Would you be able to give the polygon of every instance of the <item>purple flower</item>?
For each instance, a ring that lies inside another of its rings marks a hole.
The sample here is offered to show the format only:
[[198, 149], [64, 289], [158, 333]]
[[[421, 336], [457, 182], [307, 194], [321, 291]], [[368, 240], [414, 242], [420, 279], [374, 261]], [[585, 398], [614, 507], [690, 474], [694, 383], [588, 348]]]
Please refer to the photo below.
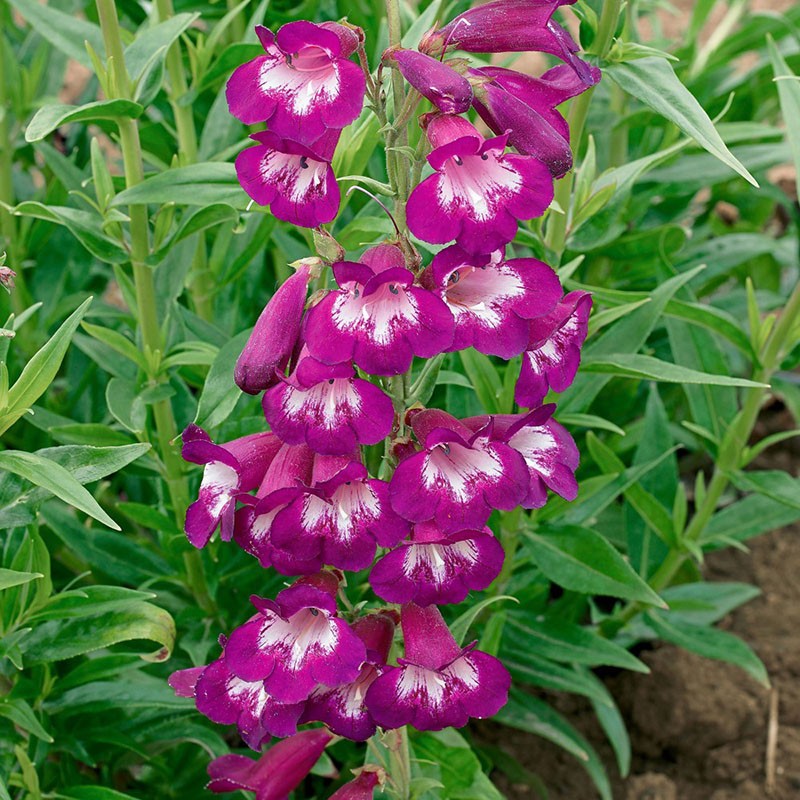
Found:
[[236, 364], [234, 375], [235, 383], [246, 393], [255, 395], [278, 382], [277, 374], [284, 371], [298, 340], [311, 271], [309, 264], [303, 264], [276, 291], [262, 312]]
[[444, 113], [459, 114], [467, 111], [472, 101], [473, 93], [470, 82], [450, 66], [424, 53], [412, 50], [398, 49], [389, 49], [383, 56], [384, 61], [394, 62], [403, 76], [415, 89]]
[[331, 572], [323, 572], [309, 578], [302, 578], [279, 593], [274, 601], [253, 596], [251, 600], [260, 612], [256, 616], [232, 632], [225, 649], [225, 663], [235, 675], [246, 681], [263, 681], [265, 690], [279, 703], [295, 703], [305, 700], [318, 684], [333, 687], [355, 680], [366, 655], [364, 644], [346, 623], [337, 617], [335, 596], [340, 579]]
[[250, 491], [258, 486], [280, 447], [280, 441], [273, 434], [268, 432], [249, 435], [221, 445], [214, 444], [206, 432], [194, 424], [187, 426], [182, 435], [183, 444], [182, 455], [185, 460], [193, 463], [205, 465], [197, 500], [189, 506], [186, 515], [185, 530], [190, 543], [197, 548], [202, 548], [207, 544], [217, 527], [221, 526], [221, 539], [229, 542], [233, 533], [234, 512], [237, 496]]
[[[234, 528], [234, 539], [240, 547], [258, 559], [264, 568], [272, 566], [270, 538], [272, 524], [276, 516], [295, 496], [296, 486], [310, 485], [315, 455], [306, 445], [293, 445], [283, 444], [267, 470], [255, 497], [246, 495], [240, 498], [246, 505], [237, 511]], [[318, 567], [311, 565], [307, 570], [300, 570], [294, 574], [315, 572]]]
[[452, 343], [454, 319], [442, 300], [434, 294], [413, 284], [414, 276], [406, 267], [402, 251], [394, 245], [384, 244], [366, 250], [359, 263], [341, 262], [334, 264], [333, 269], [340, 290], [329, 293], [308, 312], [305, 333], [310, 354], [324, 363], [333, 364], [352, 361], [363, 370], [374, 375], [394, 375], [408, 371], [414, 356], [429, 358], [446, 350]]
[[271, 132], [256, 133], [251, 138], [260, 143], [242, 151], [236, 158], [236, 171], [239, 182], [250, 197], [262, 206], [268, 206], [275, 217], [298, 226], [312, 228], [332, 221], [338, 212], [341, 194], [330, 161], [340, 131], [334, 131], [334, 136], [324, 135], [324, 140], [308, 146], [278, 136]]
[[546, 316], [531, 322], [529, 335], [530, 339], [527, 350], [524, 355], [521, 369], [515, 392], [515, 400], [519, 406], [534, 407], [541, 404], [549, 389], [560, 393], [568, 388], [574, 379], [580, 362], [581, 348], [586, 337], [592, 304], [591, 295], [585, 292], [575, 291], [565, 296], [552, 312]]
[[315, 452], [330, 455], [345, 455], [353, 452], [358, 444], [376, 444], [390, 434], [394, 418], [394, 408], [391, 400], [380, 388], [365, 380], [355, 377], [352, 364], [325, 365], [311, 356], [301, 357], [293, 376], [265, 392], [262, 402], [265, 416], [274, 433], [289, 444], [305, 443]]
[[398, 618], [394, 612], [382, 612], [362, 617], [354, 623], [352, 629], [364, 643], [368, 655], [355, 681], [333, 688], [319, 687], [314, 690], [306, 702], [302, 722], [322, 721], [335, 733], [355, 741], [364, 741], [375, 733], [376, 725], [369, 713], [364, 701], [367, 690], [385, 667]]
[[305, 573], [317, 570], [326, 564], [342, 569], [356, 571], [368, 567], [374, 559], [377, 545], [393, 547], [406, 536], [409, 528], [408, 523], [394, 513], [389, 502], [387, 484], [380, 480], [367, 480], [367, 469], [359, 462], [340, 457], [316, 456], [313, 488], [295, 488], [288, 503], [280, 509], [272, 521], [269, 541], [271, 562], [278, 571], [287, 574]]
[[403, 543], [380, 559], [371, 570], [369, 579], [375, 593], [387, 602], [400, 603], [414, 602], [420, 605], [461, 603], [469, 592], [486, 589], [500, 572], [504, 558], [503, 548], [488, 528], [444, 534], [432, 523], [422, 523], [415, 526], [410, 541]]
[[522, 52], [535, 51], [549, 53], [565, 61], [581, 76], [588, 81], [590, 77], [590, 66], [575, 55], [579, 49], [569, 33], [551, 19], [558, 6], [573, 4], [576, 0], [496, 0], [471, 9], [459, 15], [442, 28], [433, 30], [424, 36], [419, 49], [437, 56], [448, 47], [474, 53]]
[[389, 493], [393, 511], [411, 522], [424, 522], [432, 519], [443, 533], [482, 529], [493, 509], [510, 510], [518, 506], [528, 492], [528, 470], [520, 454], [503, 442], [491, 440], [483, 431], [473, 432], [452, 416], [442, 411], [432, 409], [418, 412], [411, 418], [411, 425], [424, 450], [401, 461], [391, 479]]
[[508, 142], [522, 154], [534, 156], [548, 165], [553, 176], [560, 179], [572, 166], [572, 155], [568, 122], [554, 108], [566, 100], [579, 94], [600, 81], [600, 70], [590, 67], [590, 84], [582, 79], [567, 65], [559, 65], [538, 78], [500, 67], [488, 67], [470, 70], [470, 75], [489, 80], [476, 89], [474, 106], [488, 127], [497, 134], [508, 132]]
[[216, 793], [235, 791], [239, 789], [256, 792], [256, 800], [285, 800], [308, 774], [334, 736], [324, 729], [314, 729], [301, 732], [274, 745], [257, 762], [244, 756], [229, 754], [217, 758], [209, 764], [208, 770], [211, 780], [207, 788]]
[[423, 608], [411, 603], [402, 608], [402, 625], [405, 647], [405, 658], [398, 660], [398, 667], [390, 667], [373, 682], [366, 694], [366, 704], [378, 725], [385, 728], [395, 728], [410, 724], [420, 730], [439, 730], [449, 727], [463, 727], [470, 718], [484, 718], [492, 716], [506, 703], [511, 677], [499, 660], [471, 647], [459, 648], [436, 606]]
[[501, 250], [482, 256], [470, 255], [458, 245], [452, 245], [439, 252], [420, 278], [422, 285], [436, 292], [446, 303], [455, 320], [455, 337], [450, 349], [454, 351], [472, 347], [484, 353], [508, 359], [520, 354], [528, 344], [530, 320], [544, 315], [553, 309], [561, 295], [561, 285], [554, 271], [543, 262], [530, 258], [505, 260]]
[[358, 117], [362, 109], [365, 92], [365, 78], [361, 68], [346, 59], [355, 50], [355, 38], [351, 31], [334, 24], [318, 25], [305, 21], [295, 21], [282, 26], [276, 35], [264, 27], [257, 26], [257, 32], [266, 53], [236, 68], [228, 82], [226, 93], [230, 112], [245, 124], [268, 123], [269, 129], [277, 135], [308, 145], [312, 144], [328, 129], [340, 130]]
[[372, 800], [375, 788], [384, 784], [385, 780], [385, 774], [382, 768], [374, 765], [369, 764], [358, 770], [356, 778], [339, 788], [328, 800]]
[[504, 153], [508, 134], [486, 140], [469, 122], [462, 118], [437, 115], [428, 123], [427, 134], [435, 149], [427, 157], [435, 171], [412, 191], [407, 204], [407, 221], [411, 232], [423, 241], [442, 244], [454, 240], [465, 250], [473, 254], [489, 253], [512, 241], [516, 234], [519, 220], [528, 220], [543, 214], [553, 200], [553, 180], [548, 168], [535, 157]]
[[470, 430], [487, 432], [493, 441], [503, 441], [522, 456], [529, 472], [529, 482], [527, 495], [519, 504], [526, 508], [539, 508], [546, 504], [548, 488], [570, 501], [576, 499], [578, 488], [575, 473], [579, 463], [579, 452], [571, 435], [559, 424], [550, 418], [555, 408], [554, 403], [539, 408], [526, 414], [468, 418], [462, 421]]

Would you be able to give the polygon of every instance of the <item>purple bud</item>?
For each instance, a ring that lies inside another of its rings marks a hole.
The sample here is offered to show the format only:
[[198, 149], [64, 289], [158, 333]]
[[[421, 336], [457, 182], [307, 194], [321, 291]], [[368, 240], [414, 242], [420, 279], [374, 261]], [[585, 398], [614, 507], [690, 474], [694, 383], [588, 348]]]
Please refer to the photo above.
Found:
[[458, 114], [467, 111], [472, 100], [472, 89], [468, 80], [451, 67], [426, 54], [411, 50], [398, 49], [387, 51], [383, 58], [387, 61], [394, 61], [404, 78], [419, 92], [441, 111], [448, 114]]
[[304, 731], [277, 743], [256, 761], [246, 757], [232, 754], [219, 757], [209, 764], [208, 770], [211, 780], [207, 788], [216, 793], [230, 792], [241, 789], [256, 792], [256, 800], [284, 800], [305, 778], [333, 737], [325, 728]]
[[310, 267], [304, 263], [275, 293], [262, 312], [249, 339], [237, 361], [234, 376], [236, 384], [246, 393], [255, 395], [277, 383], [276, 372], [285, 370], [298, 338], [310, 277]]
[[386, 777], [383, 769], [375, 765], [367, 765], [358, 771], [357, 778], [348, 782], [334, 793], [328, 800], [372, 800], [375, 788], [384, 784]]

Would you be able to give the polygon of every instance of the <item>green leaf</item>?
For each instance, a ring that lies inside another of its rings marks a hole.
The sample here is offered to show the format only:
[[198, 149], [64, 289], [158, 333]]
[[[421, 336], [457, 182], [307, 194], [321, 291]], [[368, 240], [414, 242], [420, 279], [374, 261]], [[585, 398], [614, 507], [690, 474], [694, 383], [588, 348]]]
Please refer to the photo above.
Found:
[[200, 17], [200, 13], [181, 13], [171, 17], [153, 26], [141, 29], [137, 33], [132, 43], [126, 48], [124, 56], [128, 72], [135, 86], [154, 66], [158, 61], [162, 61], [168, 49], [189, 26]]
[[759, 494], [754, 494], [733, 503], [715, 513], [701, 538], [701, 543], [732, 540], [742, 542], [766, 532], [789, 525], [800, 519], [800, 510], [784, 503]]
[[104, 52], [103, 38], [100, 27], [72, 13], [66, 13], [50, 4], [44, 5], [35, 0], [9, 0], [9, 5], [16, 9], [38, 34], [70, 58], [91, 69], [93, 65], [86, 51], [85, 41], [98, 53]]
[[127, 794], [105, 787], [93, 785], [88, 785], [84, 786], [78, 786], [61, 789], [54, 797], [61, 798], [65, 800], [137, 800], [131, 795]]
[[662, 596], [670, 608], [670, 619], [680, 619], [688, 623], [698, 625], [713, 625], [741, 605], [762, 594], [757, 587], [748, 584], [733, 582], [704, 582], [682, 584], [669, 587], [662, 592]]
[[565, 588], [585, 594], [607, 595], [664, 607], [664, 603], [611, 544], [597, 532], [588, 528], [575, 526], [548, 528], [545, 534], [525, 531], [527, 547], [536, 563], [547, 578]]
[[800, 509], [800, 480], [780, 470], [766, 470], [762, 471], [732, 472], [730, 477], [735, 486], [744, 492], [756, 492], [793, 508]]
[[505, 595], [498, 595], [487, 597], [478, 602], [473, 605], [462, 614], [449, 626], [452, 633], [458, 644], [462, 645], [465, 638], [472, 624], [483, 609], [498, 601], [509, 600], [517, 603], [519, 602], [516, 598]]
[[616, 376], [672, 383], [741, 387], [748, 388], [769, 388], [766, 384], [739, 378], [702, 372], [645, 355], [620, 353], [620, 354], [585, 356], [581, 366], [584, 373], [592, 373], [611, 374]]
[[567, 427], [581, 427], [598, 430], [605, 430], [620, 436], [625, 436], [626, 432], [621, 428], [610, 421], [596, 415], [579, 413], [558, 414], [558, 421], [563, 425]]
[[112, 100], [97, 101], [80, 106], [61, 104], [46, 105], [40, 108], [31, 120], [25, 131], [25, 138], [27, 142], [35, 142], [42, 139], [63, 125], [75, 122], [89, 122], [99, 120], [112, 120], [122, 117], [136, 119], [144, 113], [144, 106], [129, 100], [116, 99]]
[[557, 712], [543, 701], [512, 687], [507, 705], [503, 707], [494, 719], [502, 724], [538, 735], [554, 743], [576, 757], [592, 779], [603, 800], [612, 800], [611, 790], [603, 764], [593, 747]]
[[54, 462], [35, 453], [8, 450], [0, 453], [0, 469], [5, 469], [49, 491], [60, 499], [113, 529], [120, 530], [119, 526], [106, 513], [87, 490], [65, 468]]
[[63, 206], [48, 206], [35, 201], [25, 201], [12, 209], [15, 215], [32, 217], [61, 225], [67, 228], [90, 253], [102, 261], [112, 264], [121, 264], [130, 261], [130, 255], [120, 243], [106, 234], [102, 227], [103, 221], [98, 212], [81, 210]]
[[146, 260], [152, 266], [158, 266], [172, 248], [181, 241], [194, 234], [225, 222], [236, 222], [239, 218], [239, 212], [228, 204], [217, 203], [199, 209], [190, 214], [185, 215], [180, 225], [171, 238], [154, 254]]
[[112, 206], [116, 207], [134, 204], [155, 204], [172, 203], [190, 205], [208, 206], [214, 204], [223, 204], [241, 209], [246, 208], [251, 202], [237, 181], [234, 165], [230, 163], [208, 162], [182, 167], [172, 168], [148, 178], [143, 182], [123, 191], [114, 198]]
[[798, 192], [800, 192], [800, 84], [784, 59], [771, 36], [767, 35], [767, 45], [777, 85], [781, 109], [786, 128], [786, 135], [790, 146], [795, 167], [795, 179]]
[[529, 652], [534, 653], [536, 657], [542, 657], [565, 663], [592, 666], [613, 666], [647, 674], [649, 670], [645, 664], [621, 646], [612, 642], [589, 629], [561, 619], [533, 618], [527, 615], [523, 624], [510, 613], [507, 622], [512, 629], [502, 642], [501, 655], [521, 665], [526, 666]]
[[716, 628], [700, 625], [694, 625], [675, 619], [670, 615], [648, 612], [645, 616], [645, 622], [660, 638], [704, 657], [734, 664], [742, 669], [764, 686], [769, 687], [770, 683], [766, 669], [761, 661], [749, 645], [735, 635]]
[[701, 326], [726, 338], [751, 360], [755, 362], [756, 356], [749, 338], [742, 328], [740, 324], [733, 316], [711, 306], [673, 299], [668, 303], [666, 311], [667, 315]]
[[223, 422], [232, 412], [242, 393], [233, 380], [235, 364], [250, 334], [250, 329], [240, 333], [221, 347], [217, 356], [210, 368], [198, 402], [195, 424], [208, 429], [214, 428]]
[[46, 344], [28, 361], [21, 374], [8, 393], [8, 406], [4, 415], [8, 415], [3, 424], [0, 424], [0, 434], [4, 432], [31, 407], [50, 385], [57, 373], [73, 335], [92, 300], [88, 298], [59, 328]]
[[158, 643], [159, 649], [154, 652], [140, 655], [143, 659], [151, 661], [163, 661], [169, 658], [175, 640], [175, 623], [167, 612], [150, 603], [139, 601], [131, 601], [124, 610], [106, 611], [100, 614], [85, 613], [83, 617], [60, 620], [51, 620], [36, 626], [24, 641], [23, 652], [28, 663], [36, 663], [60, 661], [108, 647], [123, 642], [144, 640]]
[[467, 376], [486, 413], [492, 414], [501, 413], [506, 413], [511, 410], [500, 408], [500, 399], [503, 393], [502, 381], [495, 366], [488, 357], [472, 349], [460, 351], [459, 356]]
[[110, 412], [121, 425], [133, 433], [143, 432], [146, 424], [146, 408], [137, 392], [137, 388], [134, 383], [117, 377], [112, 377], [106, 387], [106, 403]]
[[15, 725], [27, 731], [43, 741], [50, 743], [54, 741], [53, 737], [47, 732], [28, 703], [19, 698], [13, 699], [4, 698], [0, 703], [0, 716], [5, 717], [12, 721]]
[[0, 591], [16, 586], [23, 585], [30, 582], [44, 577], [42, 573], [26, 572], [0, 568]]
[[147, 364], [143, 355], [135, 343], [130, 340], [121, 333], [115, 330], [91, 324], [84, 321], [81, 326], [89, 335], [113, 349], [118, 353], [131, 361], [144, 371], [147, 371]]
[[650, 57], [629, 62], [609, 65], [604, 69], [604, 74], [629, 94], [637, 98], [662, 116], [671, 121], [705, 149], [756, 187], [758, 183], [744, 166], [730, 151], [715, 128], [713, 123], [699, 103], [678, 78], [671, 63], [663, 58]]

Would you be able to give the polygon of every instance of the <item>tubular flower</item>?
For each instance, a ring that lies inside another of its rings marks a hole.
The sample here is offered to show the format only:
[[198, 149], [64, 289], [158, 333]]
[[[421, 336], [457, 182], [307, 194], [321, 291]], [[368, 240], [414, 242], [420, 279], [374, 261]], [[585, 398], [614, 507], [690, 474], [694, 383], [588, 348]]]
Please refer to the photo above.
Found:
[[250, 197], [262, 206], [268, 206], [275, 217], [299, 226], [311, 228], [333, 221], [339, 211], [340, 193], [330, 161], [340, 131], [335, 131], [333, 136], [325, 134], [322, 140], [312, 145], [304, 145], [289, 139], [282, 139], [273, 132], [261, 132], [251, 136], [258, 144], [242, 151], [236, 158], [236, 171], [239, 182]]
[[453, 114], [461, 114], [469, 109], [473, 96], [471, 84], [465, 77], [448, 65], [424, 53], [412, 50], [394, 49], [384, 53], [384, 61], [394, 62], [403, 76], [415, 89], [444, 113]]
[[572, 384], [580, 364], [581, 348], [586, 337], [592, 304], [592, 296], [585, 292], [577, 291], [567, 294], [551, 313], [546, 316], [531, 322], [529, 335], [530, 339], [515, 389], [515, 400], [519, 406], [532, 407], [541, 404], [549, 389], [561, 393]]
[[367, 480], [367, 469], [359, 462], [348, 458], [318, 456], [315, 461], [313, 488], [295, 488], [288, 503], [273, 518], [270, 535], [271, 561], [277, 570], [289, 575], [314, 571], [326, 564], [352, 571], [364, 569], [373, 562], [377, 545], [388, 547], [396, 545], [408, 532], [408, 523], [394, 513], [389, 503], [387, 483], [379, 480]]
[[245, 681], [263, 681], [264, 689], [279, 703], [296, 703], [306, 699], [318, 684], [333, 687], [355, 680], [366, 655], [364, 643], [345, 622], [337, 617], [335, 596], [340, 579], [331, 572], [323, 572], [309, 578], [301, 578], [291, 586], [281, 591], [273, 601], [255, 596], [250, 598], [260, 613], [232, 632], [225, 648], [225, 663], [235, 675]]
[[183, 443], [182, 456], [187, 461], [205, 466], [197, 500], [189, 506], [186, 514], [185, 531], [191, 544], [198, 548], [205, 546], [218, 526], [221, 526], [221, 538], [227, 542], [233, 535], [234, 512], [237, 496], [257, 487], [263, 478], [267, 469], [281, 446], [280, 441], [271, 433], [252, 434], [221, 445], [214, 444], [206, 432], [195, 425], [188, 425], [182, 436]]
[[363, 617], [355, 622], [352, 629], [365, 644], [367, 656], [355, 681], [333, 688], [319, 687], [314, 690], [306, 702], [302, 722], [322, 721], [334, 732], [355, 741], [364, 741], [375, 733], [376, 725], [365, 704], [365, 695], [371, 685], [385, 667], [394, 634], [397, 617], [394, 612], [382, 612]]
[[473, 105], [488, 127], [497, 134], [508, 132], [508, 142], [522, 154], [534, 156], [546, 164], [554, 177], [561, 178], [572, 166], [569, 126], [563, 116], [554, 107], [581, 93], [600, 81], [600, 70], [591, 66], [589, 83], [582, 79], [567, 65], [559, 65], [538, 78], [500, 67], [488, 67], [468, 70], [471, 76], [484, 79], [477, 90]]
[[385, 774], [382, 768], [374, 765], [367, 765], [356, 772], [358, 776], [338, 789], [328, 800], [371, 800], [374, 796], [374, 790], [385, 782]]
[[331, 292], [308, 312], [305, 333], [307, 345], [311, 355], [327, 365], [351, 361], [365, 371], [374, 375], [394, 375], [408, 371], [414, 356], [428, 358], [445, 351], [452, 343], [454, 319], [440, 298], [427, 290], [414, 285], [413, 273], [405, 267], [405, 260], [400, 249], [394, 245], [382, 244], [367, 250], [359, 263], [341, 262], [334, 264], [333, 271], [341, 290]]
[[403, 543], [380, 559], [370, 572], [370, 583], [377, 595], [388, 602], [399, 603], [414, 602], [422, 606], [461, 603], [469, 592], [486, 589], [500, 572], [504, 558], [503, 548], [488, 528], [444, 534], [433, 523], [421, 523], [414, 527], [410, 541]]
[[211, 780], [207, 788], [216, 793], [242, 790], [255, 792], [256, 800], [285, 800], [310, 772], [333, 736], [324, 729], [314, 729], [298, 733], [274, 745], [259, 759], [255, 761], [244, 756], [229, 754], [217, 758], [209, 764], [208, 770]]
[[299, 337], [303, 313], [311, 272], [309, 264], [302, 265], [279, 287], [263, 310], [235, 366], [234, 377], [236, 383], [243, 392], [255, 395], [278, 382], [278, 373], [285, 370]]
[[419, 730], [440, 730], [446, 727], [463, 727], [470, 718], [485, 718], [493, 715], [506, 703], [511, 677], [499, 660], [471, 647], [459, 648], [436, 606], [424, 608], [411, 603], [403, 606], [401, 619], [405, 648], [405, 657], [398, 660], [398, 666], [389, 668], [372, 683], [366, 695], [366, 704], [378, 725], [385, 728], [396, 728], [410, 723]]
[[486, 140], [468, 121], [460, 118], [437, 115], [428, 123], [427, 134], [434, 148], [427, 159], [435, 171], [412, 191], [407, 204], [407, 221], [411, 232], [423, 241], [442, 244], [454, 240], [467, 252], [475, 254], [489, 253], [502, 247], [515, 237], [519, 220], [528, 220], [542, 215], [553, 200], [553, 180], [549, 169], [538, 159], [528, 156], [505, 153], [508, 134]]
[[579, 49], [569, 33], [551, 19], [559, 6], [573, 4], [576, 0], [495, 0], [471, 9], [457, 16], [441, 29], [436, 29], [426, 34], [420, 44], [420, 50], [436, 55], [443, 53], [445, 49], [452, 48], [474, 53], [522, 52], [536, 51], [552, 54], [569, 64], [579, 76], [588, 81], [591, 67], [575, 55]]
[[469, 429], [483, 431], [490, 430], [492, 439], [504, 442], [523, 457], [529, 473], [528, 495], [519, 503], [525, 508], [540, 508], [546, 504], [548, 488], [570, 501], [576, 499], [578, 488], [575, 473], [579, 463], [579, 452], [571, 435], [551, 417], [556, 405], [550, 404], [525, 414], [470, 418], [463, 421]]
[[330, 455], [344, 455], [353, 452], [358, 444], [376, 444], [390, 434], [394, 417], [394, 408], [391, 400], [380, 388], [365, 380], [355, 377], [352, 364], [326, 365], [311, 356], [301, 357], [293, 376], [265, 392], [262, 403], [266, 419], [274, 433], [289, 444], [305, 443], [315, 452]]
[[526, 466], [520, 454], [503, 442], [490, 440], [483, 431], [473, 432], [448, 413], [432, 409], [418, 412], [411, 420], [411, 427], [425, 449], [401, 461], [390, 481], [389, 494], [394, 512], [412, 522], [434, 521], [443, 533], [482, 529], [493, 509], [511, 510], [516, 507], [527, 494], [529, 481]]
[[[283, 444], [267, 470], [255, 497], [245, 495], [240, 499], [246, 504], [235, 514], [234, 539], [240, 547], [258, 559], [264, 568], [272, 566], [270, 536], [274, 518], [294, 497], [294, 489], [300, 485], [310, 485], [315, 454], [306, 446]], [[317, 568], [310, 566], [305, 572], [314, 572]]]
[[471, 346], [483, 353], [509, 359], [523, 352], [529, 341], [530, 320], [548, 314], [554, 307], [561, 295], [561, 285], [554, 271], [543, 262], [530, 258], [505, 260], [502, 251], [480, 256], [471, 255], [455, 244], [439, 252], [421, 276], [421, 283], [439, 295], [449, 308], [455, 320], [455, 335], [451, 350], [461, 350]]
[[365, 94], [365, 78], [362, 70], [348, 59], [358, 42], [352, 31], [334, 23], [319, 25], [306, 21], [295, 21], [282, 26], [276, 34], [261, 26], [255, 28], [266, 53], [238, 67], [228, 81], [226, 95], [230, 112], [244, 124], [267, 123], [270, 131], [282, 137], [308, 145], [312, 144], [328, 129], [340, 130], [355, 120], [361, 111]]

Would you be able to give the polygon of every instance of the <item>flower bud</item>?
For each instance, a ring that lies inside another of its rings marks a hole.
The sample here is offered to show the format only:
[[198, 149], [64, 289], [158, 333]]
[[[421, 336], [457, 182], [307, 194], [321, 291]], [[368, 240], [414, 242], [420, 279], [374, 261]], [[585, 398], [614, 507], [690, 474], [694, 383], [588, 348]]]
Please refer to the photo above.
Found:
[[448, 65], [426, 54], [411, 50], [395, 49], [387, 51], [384, 55], [384, 61], [395, 63], [403, 76], [413, 87], [445, 114], [458, 114], [467, 111], [472, 100], [472, 89], [468, 80]]

